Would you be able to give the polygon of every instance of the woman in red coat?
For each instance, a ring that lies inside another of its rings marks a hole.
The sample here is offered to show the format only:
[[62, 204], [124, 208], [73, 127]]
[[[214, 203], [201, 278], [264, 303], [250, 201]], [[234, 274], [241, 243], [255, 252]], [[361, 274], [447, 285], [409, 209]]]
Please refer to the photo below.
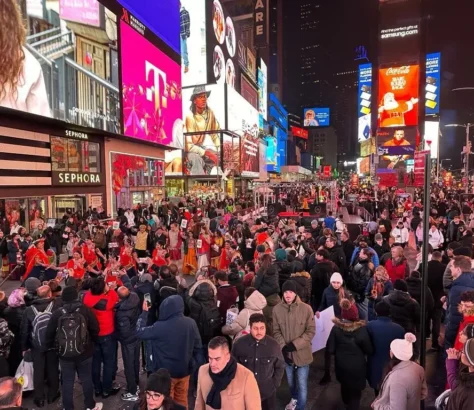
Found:
[[408, 262], [404, 256], [403, 248], [399, 246], [396, 246], [391, 249], [391, 258], [386, 262], [385, 267], [392, 283], [393, 283], [398, 279], [405, 280], [409, 275], [409, 267]]

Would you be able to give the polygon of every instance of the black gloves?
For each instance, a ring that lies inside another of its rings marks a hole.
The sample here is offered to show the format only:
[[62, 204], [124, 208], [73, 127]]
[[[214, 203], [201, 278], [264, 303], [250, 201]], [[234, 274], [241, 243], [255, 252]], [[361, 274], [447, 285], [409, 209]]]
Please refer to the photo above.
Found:
[[289, 343], [283, 347], [282, 351], [290, 353], [291, 352], [295, 352], [297, 350], [295, 346], [291, 341], [290, 343]]

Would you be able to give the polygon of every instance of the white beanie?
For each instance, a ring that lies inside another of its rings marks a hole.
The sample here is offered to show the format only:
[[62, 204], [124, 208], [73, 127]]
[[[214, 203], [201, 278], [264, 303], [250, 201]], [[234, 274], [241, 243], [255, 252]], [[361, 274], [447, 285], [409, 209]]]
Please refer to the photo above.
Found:
[[330, 279], [330, 283], [334, 282], [338, 282], [342, 284], [343, 283], [343, 279], [341, 274], [336, 272], [334, 273], [333, 273]]
[[390, 348], [394, 356], [398, 359], [402, 361], [408, 361], [412, 359], [413, 353], [413, 345], [416, 341], [416, 336], [411, 333], [406, 333], [404, 339], [396, 339], [391, 342]]

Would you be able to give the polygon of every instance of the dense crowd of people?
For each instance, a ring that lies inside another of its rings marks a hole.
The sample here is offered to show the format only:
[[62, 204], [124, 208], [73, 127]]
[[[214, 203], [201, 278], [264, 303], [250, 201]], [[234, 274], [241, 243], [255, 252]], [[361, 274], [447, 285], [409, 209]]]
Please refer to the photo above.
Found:
[[[316, 329], [316, 322], [329, 307], [334, 310], [333, 326], [325, 348], [323, 384], [330, 382], [332, 360], [346, 410], [358, 409], [367, 382], [375, 392], [374, 409], [415, 410], [427, 395], [424, 371], [416, 362], [425, 341], [420, 339], [420, 310], [423, 267], [419, 255], [415, 269], [411, 270], [403, 248], [429, 246], [427, 312], [431, 351], [446, 355], [447, 391], [440, 400], [440, 408], [463, 410], [472, 405], [474, 373], [474, 276], [472, 269], [472, 203], [438, 193], [432, 200], [428, 245], [423, 240], [420, 195], [399, 197], [394, 190], [375, 201], [368, 192], [359, 191], [357, 201], [375, 215], [353, 242], [342, 216], [329, 211], [325, 217], [308, 221], [297, 213], [292, 217], [274, 217], [248, 212], [251, 200], [202, 201], [189, 198], [121, 211], [113, 220], [91, 208], [86, 214], [68, 213], [53, 227], [46, 228], [40, 223], [31, 233], [17, 224], [0, 227], [0, 249], [3, 259], [3, 276], [21, 280], [21, 285], [8, 296], [0, 292], [0, 391], [7, 385], [10, 408], [19, 404], [16, 377], [24, 362], [33, 363], [34, 404], [40, 408], [61, 398], [64, 410], [74, 409], [73, 394], [76, 373], [80, 380], [86, 409], [102, 409], [99, 399], [117, 394], [122, 388], [115, 380], [120, 346], [126, 381], [121, 399], [134, 403], [137, 409], [189, 409], [188, 396], [195, 395], [195, 409], [277, 409], [276, 392], [285, 373], [292, 398], [286, 410], [305, 410]], [[141, 370], [149, 375], [144, 392], [138, 387]], [[290, 195], [295, 207], [306, 198]], [[340, 198], [354, 195], [341, 189]]]

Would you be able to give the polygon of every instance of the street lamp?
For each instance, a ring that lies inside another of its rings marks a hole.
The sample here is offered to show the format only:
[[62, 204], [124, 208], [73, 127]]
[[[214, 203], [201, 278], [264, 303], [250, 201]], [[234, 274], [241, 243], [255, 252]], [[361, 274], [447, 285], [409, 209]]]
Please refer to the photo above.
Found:
[[[468, 178], [469, 172], [469, 156], [471, 153], [471, 144], [469, 140], [469, 137], [470, 127], [474, 126], [474, 124], [472, 123], [468, 123], [466, 124], [448, 124], [444, 126], [447, 127], [458, 127], [465, 128], [466, 130], [466, 138], [465, 155], [465, 174]], [[465, 190], [467, 194], [469, 191], [469, 181], [466, 185]]]

